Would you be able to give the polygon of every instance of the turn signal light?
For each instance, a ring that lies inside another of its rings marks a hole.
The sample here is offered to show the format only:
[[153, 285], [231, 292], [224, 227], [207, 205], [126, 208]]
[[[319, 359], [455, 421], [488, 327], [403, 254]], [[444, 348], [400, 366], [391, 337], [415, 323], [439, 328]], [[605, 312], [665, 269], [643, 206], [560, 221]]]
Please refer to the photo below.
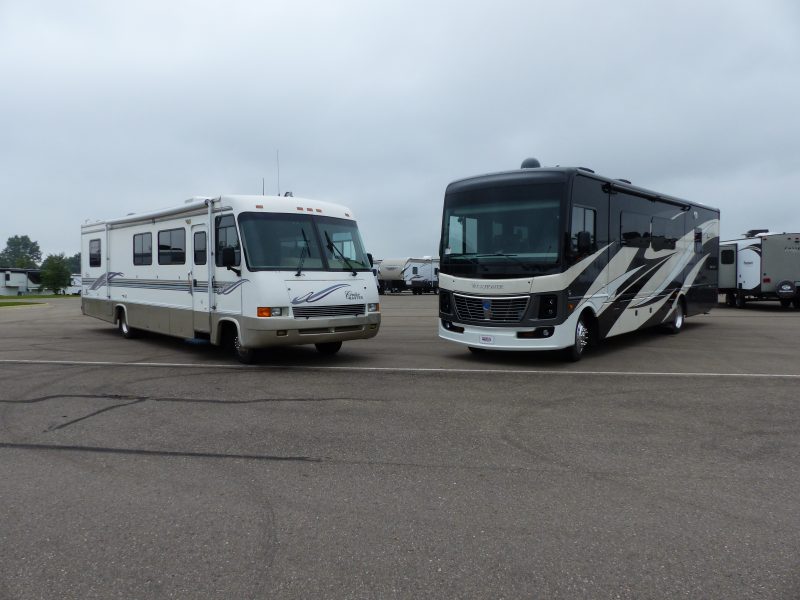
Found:
[[283, 309], [279, 307], [257, 307], [257, 317], [274, 317], [283, 315]]

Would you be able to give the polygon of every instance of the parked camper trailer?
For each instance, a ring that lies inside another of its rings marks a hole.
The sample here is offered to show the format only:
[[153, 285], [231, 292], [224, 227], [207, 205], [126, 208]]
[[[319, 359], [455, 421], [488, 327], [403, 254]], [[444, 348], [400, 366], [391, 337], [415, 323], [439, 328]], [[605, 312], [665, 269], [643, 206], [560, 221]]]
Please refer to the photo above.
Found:
[[0, 268], [0, 296], [15, 296], [41, 293], [41, 272], [37, 269], [7, 268]]
[[65, 289], [64, 293], [70, 295], [80, 295], [82, 290], [81, 274], [71, 274], [70, 278], [70, 282], [69, 286]]
[[216, 198], [194, 198], [174, 208], [82, 226], [82, 313], [116, 324], [125, 337], [133, 337], [138, 329], [187, 338], [204, 338], [215, 344], [231, 345], [242, 362], [252, 362], [256, 348], [293, 344], [315, 344], [320, 353], [337, 353], [343, 341], [375, 337], [381, 321], [375, 280], [356, 223], [349, 209], [335, 204], [294, 197], [247, 196], [224, 196]]
[[379, 289], [381, 294], [388, 292], [399, 292], [403, 291], [407, 288], [406, 281], [405, 270], [408, 258], [403, 258], [399, 259], [381, 259], [378, 275]]
[[771, 233], [766, 230], [751, 230], [741, 239], [725, 241], [720, 244], [719, 292], [725, 294], [726, 302], [729, 306], [744, 307], [747, 301], [756, 300], [778, 300], [784, 308], [793, 305], [796, 310], [800, 308], [800, 233]]
[[450, 183], [444, 199], [441, 247], [439, 334], [443, 338], [477, 350], [564, 350], [568, 359], [579, 360], [590, 342], [659, 324], [677, 334], [687, 316], [708, 312], [717, 302], [719, 210], [630, 185], [627, 181], [601, 177], [584, 168], [541, 168], [533, 158], [519, 170], [479, 176]]
[[438, 293], [439, 259], [435, 259], [431, 257], [424, 257], [420, 258], [408, 258], [404, 271], [406, 287], [411, 289], [412, 293], [416, 295], [428, 292]]

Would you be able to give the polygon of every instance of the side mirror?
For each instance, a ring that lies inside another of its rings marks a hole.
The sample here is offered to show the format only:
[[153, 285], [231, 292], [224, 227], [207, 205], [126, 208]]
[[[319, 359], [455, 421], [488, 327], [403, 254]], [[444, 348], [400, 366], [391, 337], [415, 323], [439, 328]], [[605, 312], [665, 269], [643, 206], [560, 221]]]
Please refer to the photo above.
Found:
[[577, 248], [578, 254], [588, 254], [591, 249], [591, 234], [587, 231], [579, 231], [576, 236], [577, 244]]
[[373, 267], [374, 265], [373, 255], [371, 253], [367, 253], [367, 255], [369, 262], [370, 266]]
[[222, 266], [229, 268], [235, 266], [235, 250], [232, 246], [227, 246], [222, 249]]

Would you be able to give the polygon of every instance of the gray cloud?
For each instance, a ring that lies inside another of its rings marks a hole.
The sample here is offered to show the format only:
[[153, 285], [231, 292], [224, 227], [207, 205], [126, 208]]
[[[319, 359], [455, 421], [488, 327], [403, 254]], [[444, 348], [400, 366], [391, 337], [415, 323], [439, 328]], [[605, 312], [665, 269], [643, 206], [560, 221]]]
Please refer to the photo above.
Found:
[[793, 204], [800, 181], [798, 60], [800, 56], [800, 13], [791, 1], [753, 4], [708, 3], [458, 2], [221, 3], [171, 2], [0, 2], [0, 111], [4, 141], [0, 182], [13, 213], [0, 220], [0, 243], [11, 235], [28, 234], [47, 252], [77, 252], [80, 222], [170, 205], [196, 194], [260, 193], [263, 176], [268, 193], [277, 191], [276, 150], [280, 149], [280, 188], [300, 195], [340, 202], [355, 209], [366, 242], [377, 257], [436, 253], [442, 194], [448, 182], [462, 176], [517, 167], [524, 156], [538, 156], [544, 164], [582, 165], [662, 191], [720, 207], [725, 238], [754, 227], [799, 231], [800, 217]]

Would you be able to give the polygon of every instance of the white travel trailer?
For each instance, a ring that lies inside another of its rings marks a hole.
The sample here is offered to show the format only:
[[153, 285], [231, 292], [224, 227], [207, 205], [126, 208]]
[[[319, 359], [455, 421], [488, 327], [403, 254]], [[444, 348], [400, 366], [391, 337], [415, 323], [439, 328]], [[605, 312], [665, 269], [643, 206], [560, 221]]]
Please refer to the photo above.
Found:
[[784, 308], [793, 305], [795, 309], [800, 309], [800, 233], [771, 233], [766, 230], [751, 230], [741, 239], [720, 242], [719, 292], [725, 294], [727, 305], [743, 308], [748, 300], [778, 300]]
[[36, 269], [6, 268], [0, 268], [0, 296], [14, 296], [30, 294], [38, 294], [41, 292], [40, 279], [40, 271]]
[[217, 345], [229, 345], [242, 362], [252, 362], [255, 349], [279, 345], [314, 344], [322, 354], [337, 353], [343, 341], [373, 337], [378, 333], [381, 317], [373, 273], [351, 210], [336, 204], [294, 197], [258, 196], [223, 196], [215, 198], [194, 198], [176, 207], [82, 226], [82, 312], [118, 325], [124, 337], [133, 337], [139, 329], [180, 337], [206, 339]]
[[420, 258], [409, 258], [406, 263], [404, 270], [404, 274], [406, 287], [411, 289], [412, 293], [416, 295], [422, 294], [428, 292], [438, 293], [439, 259], [428, 256]]
[[391, 292], [399, 292], [406, 289], [405, 268], [409, 258], [402, 258], [398, 259], [381, 259], [378, 274], [378, 282], [380, 293]]
[[69, 286], [65, 289], [64, 293], [70, 295], [80, 295], [82, 290], [81, 275], [79, 274], [72, 274], [70, 277], [70, 282]]

